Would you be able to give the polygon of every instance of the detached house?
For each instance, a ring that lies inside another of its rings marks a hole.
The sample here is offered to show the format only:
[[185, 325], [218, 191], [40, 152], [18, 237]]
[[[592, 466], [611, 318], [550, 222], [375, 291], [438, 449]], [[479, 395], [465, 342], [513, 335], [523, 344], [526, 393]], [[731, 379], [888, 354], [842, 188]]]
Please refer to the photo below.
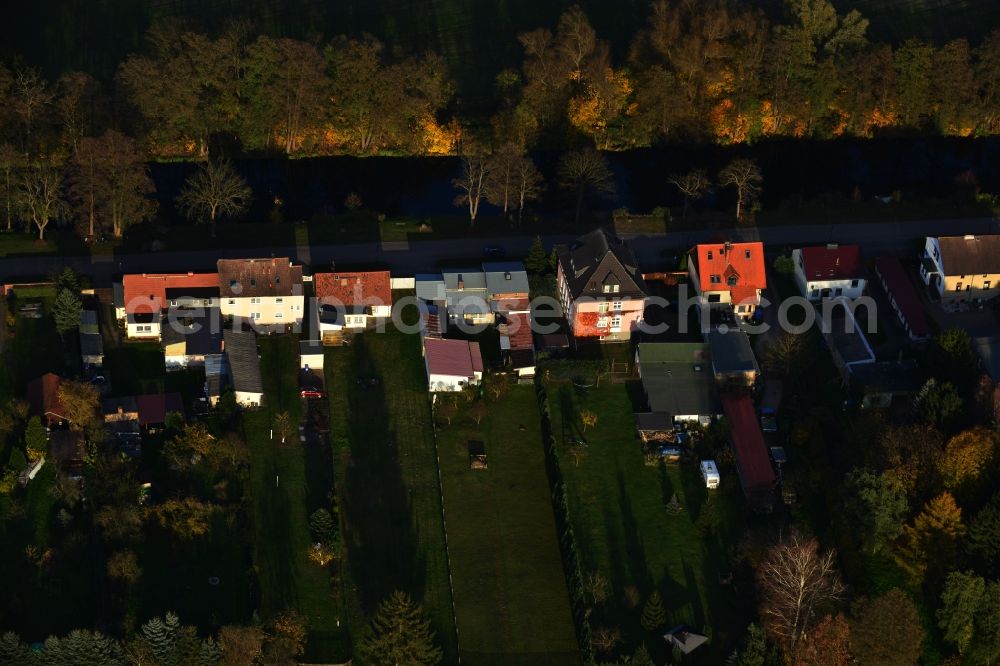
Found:
[[731, 308], [735, 315], [745, 319], [753, 316], [761, 301], [761, 291], [766, 288], [766, 279], [764, 249], [762, 242], [733, 243], [698, 244], [689, 254], [688, 268], [690, 277], [700, 303], [706, 304], [711, 308]]
[[920, 267], [920, 275], [926, 285], [940, 297], [943, 307], [954, 308], [964, 303], [986, 301], [1000, 294], [1000, 235], [967, 235], [946, 237], [927, 237]]
[[292, 325], [301, 323], [304, 311], [304, 304], [302, 267], [294, 265], [286, 258], [220, 259], [218, 263], [218, 284], [220, 292], [220, 309], [223, 316], [249, 321], [255, 327]]
[[391, 316], [392, 302], [390, 271], [317, 273], [314, 277], [315, 306], [312, 310], [317, 333], [320, 337], [345, 330], [363, 330], [377, 321]]
[[804, 297], [812, 301], [841, 297], [853, 299], [863, 295], [866, 284], [859, 245], [840, 246], [835, 244], [829, 244], [824, 247], [808, 247], [792, 250], [792, 257], [796, 284]]
[[447, 392], [460, 391], [466, 386], [479, 384], [483, 376], [483, 361], [478, 343], [462, 340], [425, 337], [423, 345], [430, 392]]
[[129, 274], [122, 278], [122, 305], [115, 310], [125, 320], [127, 337], [131, 339], [160, 339], [162, 313], [172, 305], [184, 303], [188, 307], [210, 307], [218, 304], [219, 290], [219, 277], [217, 273], [197, 273], [190, 272], [175, 274]]
[[256, 336], [252, 331], [238, 331], [226, 330], [224, 334], [225, 369], [228, 373], [230, 382], [235, 394], [236, 404], [245, 407], [259, 407], [263, 400], [263, 385]]
[[647, 296], [646, 286], [638, 270], [638, 263], [631, 249], [621, 240], [609, 235], [602, 229], [597, 229], [579, 238], [571, 245], [556, 245], [558, 297], [574, 338], [615, 342], [629, 341], [642, 320]]

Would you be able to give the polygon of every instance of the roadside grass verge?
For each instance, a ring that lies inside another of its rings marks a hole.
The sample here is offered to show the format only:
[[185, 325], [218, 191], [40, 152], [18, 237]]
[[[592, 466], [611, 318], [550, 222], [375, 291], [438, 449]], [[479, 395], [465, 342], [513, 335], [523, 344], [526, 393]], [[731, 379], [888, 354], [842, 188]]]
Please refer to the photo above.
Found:
[[[546, 472], [537, 399], [532, 386], [514, 386], [499, 401], [487, 399], [485, 415], [478, 425], [470, 416], [466, 403], [450, 425], [442, 425], [438, 431], [439, 452], [462, 660], [478, 664], [548, 663], [553, 664], [577, 664], [581, 662], [556, 536], [556, 529]], [[470, 469], [469, 441], [483, 441], [487, 456], [488, 469]]]

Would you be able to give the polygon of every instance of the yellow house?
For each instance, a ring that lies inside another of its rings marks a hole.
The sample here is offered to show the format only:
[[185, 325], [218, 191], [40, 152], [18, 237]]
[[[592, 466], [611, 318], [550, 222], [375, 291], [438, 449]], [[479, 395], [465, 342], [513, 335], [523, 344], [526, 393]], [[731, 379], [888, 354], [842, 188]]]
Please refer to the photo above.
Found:
[[919, 273], [925, 284], [939, 296], [944, 307], [955, 308], [962, 304], [983, 302], [1000, 295], [1000, 235], [966, 235], [946, 237], [927, 237]]

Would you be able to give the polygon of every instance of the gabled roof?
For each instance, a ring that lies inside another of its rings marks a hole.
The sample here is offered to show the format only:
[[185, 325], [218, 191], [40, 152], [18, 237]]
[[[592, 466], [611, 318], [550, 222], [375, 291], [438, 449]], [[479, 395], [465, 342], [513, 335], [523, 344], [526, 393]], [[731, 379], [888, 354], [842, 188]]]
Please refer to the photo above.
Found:
[[[714, 243], [697, 245], [691, 253], [697, 269], [701, 291], [732, 291], [736, 303], [746, 301], [751, 295], [756, 296], [755, 290], [766, 288], [766, 279], [764, 247], [762, 242], [749, 242], [745, 243]], [[720, 281], [712, 283], [711, 276], [717, 276]], [[734, 278], [735, 284], [730, 284], [729, 278]], [[738, 293], [742, 296], [738, 299], [734, 296]]]
[[60, 419], [65, 419], [64, 411], [58, 396], [58, 390], [64, 378], [52, 373], [47, 373], [29, 382], [27, 389], [27, 397], [33, 413], [40, 416], [52, 415]]
[[391, 283], [390, 271], [369, 271], [367, 272], [347, 272], [315, 273], [314, 278], [314, 291], [317, 298], [330, 299], [338, 304], [349, 305], [392, 305]]
[[256, 340], [256, 335], [251, 331], [245, 331], [225, 330], [224, 335], [224, 351], [227, 359], [233, 386], [236, 391], [251, 393], [263, 393], [263, 386]]
[[709, 361], [708, 346], [700, 343], [641, 343], [638, 348], [639, 365], [643, 388], [651, 411], [667, 413], [674, 417], [683, 416], [713, 416], [720, 413], [714, 378]]
[[167, 414], [176, 412], [184, 415], [183, 402], [179, 393], [173, 392], [164, 394], [154, 394], [137, 396], [136, 400], [140, 425], [154, 425], [164, 423]]
[[123, 276], [123, 288], [124, 306], [127, 313], [145, 313], [158, 312], [167, 307], [166, 289], [170, 289], [173, 294], [181, 294], [187, 291], [199, 291], [205, 288], [219, 288], [219, 277], [217, 273], [196, 273], [190, 272], [175, 274], [131, 274]]
[[434, 338], [424, 338], [424, 344], [428, 370], [430, 374], [463, 377], [473, 377], [475, 373], [483, 371], [483, 362], [478, 342], [473, 342], [461, 340]]
[[883, 256], [875, 259], [875, 271], [885, 283], [886, 289], [900, 310], [902, 319], [915, 337], [925, 337], [930, 333], [923, 306], [912, 283], [907, 276], [903, 267], [897, 257]]
[[572, 297], [576, 299], [582, 296], [605, 297], [604, 285], [618, 285], [620, 289], [616, 293], [623, 297], [645, 298], [646, 286], [638, 270], [638, 263], [631, 249], [621, 240], [608, 234], [602, 229], [595, 230], [579, 238], [572, 245], [557, 245], [555, 249]]
[[491, 298], [501, 294], [520, 294], [529, 295], [529, 281], [524, 265], [520, 262], [488, 262], [483, 264], [485, 275], [487, 291]]
[[964, 236], [946, 236], [938, 238], [941, 250], [941, 258], [942, 266], [947, 275], [975, 275], [996, 273], [1000, 272], [1000, 235]]
[[804, 273], [807, 280], [837, 280], [854, 279], [862, 277], [861, 251], [859, 245], [848, 245], [840, 246], [833, 244], [822, 247], [805, 247], [801, 249]]
[[453, 269], [442, 271], [441, 276], [447, 291], [466, 291], [471, 290], [486, 291], [486, 275], [480, 268], [469, 268], [467, 269]]
[[673, 342], [671, 343], [641, 343], [637, 345], [637, 352], [640, 368], [655, 363], [707, 363], [710, 359], [710, 350], [708, 344], [697, 342]]
[[776, 478], [768, 456], [768, 450], [751, 401], [748, 396], [727, 394], [722, 397], [723, 410], [730, 424], [731, 438], [744, 489], [747, 494], [770, 491]]
[[302, 266], [292, 265], [288, 257], [277, 258], [223, 259], [218, 260], [218, 283], [221, 297], [265, 297], [288, 296], [301, 293], [302, 277]]
[[501, 316], [506, 324], [506, 334], [509, 339], [511, 350], [534, 350], [533, 337], [530, 315], [527, 313], [506, 313]]

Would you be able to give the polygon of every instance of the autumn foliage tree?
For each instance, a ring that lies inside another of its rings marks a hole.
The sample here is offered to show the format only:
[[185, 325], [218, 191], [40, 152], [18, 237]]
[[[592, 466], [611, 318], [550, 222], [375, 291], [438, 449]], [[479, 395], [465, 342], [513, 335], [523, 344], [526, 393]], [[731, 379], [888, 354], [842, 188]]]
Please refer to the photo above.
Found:
[[819, 621], [813, 629], [804, 635], [799, 643], [794, 659], [795, 666], [847, 666], [852, 663], [850, 651], [850, 627], [845, 617], [839, 613], [835, 615], [826, 615]]
[[901, 567], [918, 581], [923, 579], [929, 568], [936, 570], [949, 565], [956, 555], [959, 539], [964, 535], [966, 530], [962, 517], [962, 511], [950, 493], [944, 492], [927, 502], [921, 512], [915, 518], [913, 524], [904, 528], [902, 542], [898, 549], [896, 558]]
[[959, 433], [949, 439], [945, 447], [944, 455], [940, 458], [938, 464], [942, 480], [946, 488], [953, 490], [975, 482], [979, 479], [993, 459], [996, 449], [996, 434], [984, 428], [976, 428]]
[[858, 599], [852, 607], [850, 626], [851, 630], [850, 652], [860, 666], [910, 666], [918, 662], [924, 637], [922, 622], [916, 607], [908, 595], [897, 587], [878, 597]]

